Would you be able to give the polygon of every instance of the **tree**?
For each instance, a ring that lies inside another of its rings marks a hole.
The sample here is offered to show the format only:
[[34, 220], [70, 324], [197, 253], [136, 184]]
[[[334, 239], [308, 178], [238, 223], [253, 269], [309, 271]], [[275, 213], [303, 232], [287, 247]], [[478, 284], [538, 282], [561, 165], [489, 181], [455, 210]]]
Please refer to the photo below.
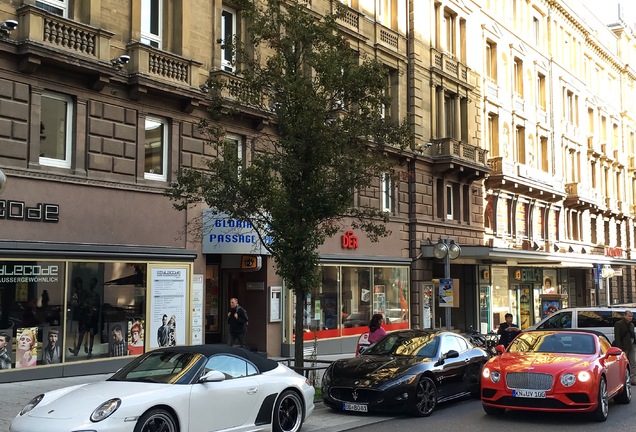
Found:
[[[382, 111], [390, 102], [386, 96], [387, 70], [381, 63], [353, 50], [338, 30], [337, 20], [342, 10], [317, 19], [299, 0], [240, 0], [239, 4], [242, 15], [250, 24], [250, 40], [243, 45], [238, 41], [218, 41], [235, 52], [236, 80], [212, 79], [207, 83], [210, 90], [212, 120], [201, 125], [219, 156], [206, 162], [204, 169], [182, 169], [167, 191], [177, 209], [184, 210], [191, 204], [203, 201], [213, 209], [237, 219], [251, 222], [261, 238], [269, 237], [266, 245], [286, 286], [296, 292], [295, 367], [303, 367], [303, 319], [305, 295], [320, 283], [318, 248], [345, 225], [362, 230], [372, 241], [389, 234], [385, 224], [389, 216], [376, 208], [353, 206], [353, 191], [366, 189], [384, 173], [390, 172], [396, 165], [396, 157], [411, 143], [408, 125], [383, 116]], [[225, 133], [219, 121], [222, 117], [244, 114], [250, 111], [272, 124], [257, 134], [253, 159], [243, 166], [236, 152], [225, 140]], [[241, 104], [233, 107], [222, 95], [228, 92]]]

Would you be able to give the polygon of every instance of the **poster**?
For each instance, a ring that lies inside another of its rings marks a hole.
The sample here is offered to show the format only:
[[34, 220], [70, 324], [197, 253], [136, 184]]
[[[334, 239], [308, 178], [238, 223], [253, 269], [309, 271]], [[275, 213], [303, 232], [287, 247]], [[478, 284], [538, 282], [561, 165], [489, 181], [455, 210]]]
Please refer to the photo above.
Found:
[[12, 339], [11, 337], [12, 329], [0, 329], [0, 370], [11, 369], [12, 365]]
[[153, 267], [151, 271], [150, 285], [151, 293], [151, 305], [148, 334], [150, 348], [181, 345], [187, 343], [185, 335], [187, 310], [186, 295], [188, 289], [187, 276], [189, 271], [185, 268], [171, 268]]
[[557, 282], [556, 278], [557, 274], [556, 275], [556, 270], [543, 270], [543, 288], [542, 290], [543, 294], [553, 294], [557, 293], [556, 288]]
[[136, 320], [134, 321], [128, 321], [128, 353], [131, 355], [136, 355], [143, 354], [145, 349], [144, 342], [144, 320]]
[[[191, 344], [196, 345], [203, 344], [203, 326], [204, 328], [203, 314], [204, 300], [203, 302], [204, 292], [204, 284], [203, 286], [204, 274], [193, 275], [192, 299], [191, 304]], [[184, 340], [184, 343], [189, 342]]]
[[385, 287], [384, 285], [375, 285], [373, 289], [373, 313], [376, 314], [376, 313], [383, 314], [385, 313], [386, 306]]
[[439, 284], [439, 303], [440, 307], [453, 307], [453, 279], [440, 279]]
[[128, 356], [127, 336], [128, 324], [124, 321], [120, 322], [116, 322], [108, 323], [109, 345], [109, 356], [111, 357]]
[[37, 363], [37, 347], [38, 327], [17, 328], [16, 353], [16, 368], [23, 368], [35, 366]]
[[42, 364], [57, 364], [62, 362], [62, 355], [63, 337], [59, 327], [52, 327], [48, 326], [43, 328], [43, 339], [42, 360]]

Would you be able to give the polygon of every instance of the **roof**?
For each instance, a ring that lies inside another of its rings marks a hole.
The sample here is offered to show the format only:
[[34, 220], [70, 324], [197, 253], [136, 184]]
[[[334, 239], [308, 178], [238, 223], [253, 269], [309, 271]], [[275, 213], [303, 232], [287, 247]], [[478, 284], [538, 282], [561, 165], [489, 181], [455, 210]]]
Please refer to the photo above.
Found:
[[160, 348], [150, 352], [172, 352], [197, 353], [208, 357], [220, 354], [229, 354], [244, 358], [254, 364], [261, 373], [274, 369], [280, 364], [274, 360], [269, 359], [263, 355], [245, 349], [222, 344], [208, 344], [206, 345], [196, 345], [180, 346]]

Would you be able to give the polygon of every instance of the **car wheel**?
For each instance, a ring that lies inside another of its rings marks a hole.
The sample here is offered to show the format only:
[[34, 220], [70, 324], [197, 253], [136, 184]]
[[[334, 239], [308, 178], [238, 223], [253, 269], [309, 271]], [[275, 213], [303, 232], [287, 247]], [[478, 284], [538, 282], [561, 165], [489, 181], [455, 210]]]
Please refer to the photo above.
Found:
[[437, 391], [436, 386], [432, 379], [424, 376], [417, 384], [415, 395], [415, 403], [413, 410], [414, 415], [421, 417], [426, 417], [431, 415], [437, 404]]
[[168, 432], [177, 432], [177, 427], [174, 419], [170, 413], [162, 409], [154, 409], [147, 412], [140, 417], [135, 427], [134, 432], [153, 432], [157, 431]]
[[631, 380], [630, 373], [629, 369], [625, 369], [625, 377], [622, 392], [617, 395], [614, 399], [616, 403], [623, 404], [629, 404], [631, 400]]
[[303, 404], [300, 397], [297, 393], [287, 390], [281, 394], [275, 405], [274, 411], [273, 428], [275, 432], [297, 432], [300, 430], [303, 423]]
[[607, 420], [609, 408], [609, 403], [606, 380], [602, 376], [599, 384], [598, 397], [598, 404], [596, 409], [593, 414], [594, 421], [603, 422]]
[[504, 413], [505, 409], [503, 408], [495, 407], [483, 404], [482, 405], [482, 406], [484, 410], [487, 415], [500, 415]]

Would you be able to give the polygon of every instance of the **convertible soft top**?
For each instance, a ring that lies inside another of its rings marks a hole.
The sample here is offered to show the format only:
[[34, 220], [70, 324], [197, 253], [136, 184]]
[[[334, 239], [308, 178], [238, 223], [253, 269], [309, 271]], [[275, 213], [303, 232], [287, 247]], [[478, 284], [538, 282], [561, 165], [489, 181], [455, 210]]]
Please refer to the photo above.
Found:
[[261, 373], [275, 369], [279, 363], [274, 360], [269, 359], [260, 354], [252, 352], [243, 348], [233, 347], [223, 344], [210, 344], [206, 345], [201, 345], [179, 346], [162, 348], [152, 351], [155, 352], [175, 352], [196, 353], [201, 354], [207, 357], [218, 354], [229, 354], [244, 358], [254, 364]]

